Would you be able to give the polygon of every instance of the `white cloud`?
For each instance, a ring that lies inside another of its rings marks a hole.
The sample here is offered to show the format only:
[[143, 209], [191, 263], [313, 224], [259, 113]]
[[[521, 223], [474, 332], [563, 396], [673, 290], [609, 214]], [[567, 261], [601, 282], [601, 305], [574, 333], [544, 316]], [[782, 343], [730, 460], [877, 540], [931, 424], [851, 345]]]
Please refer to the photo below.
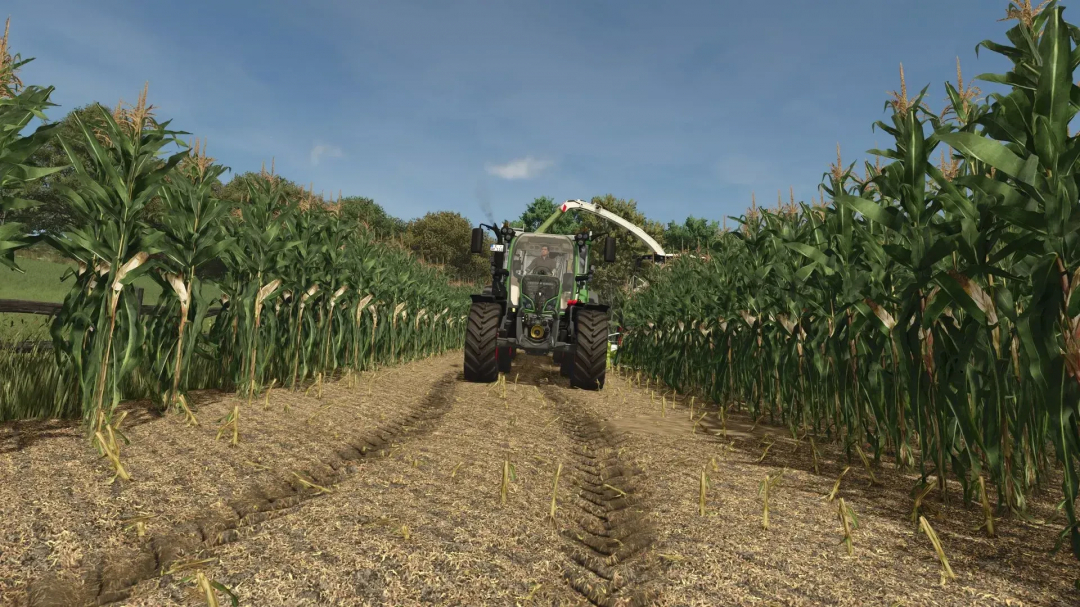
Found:
[[485, 168], [489, 174], [508, 180], [521, 179], [528, 179], [534, 177], [542, 171], [548, 168], [554, 164], [553, 161], [536, 159], [530, 156], [528, 156], [500, 165], [489, 165]]
[[334, 158], [341, 157], [343, 153], [340, 147], [327, 144], [316, 144], [312, 149], [310, 153], [310, 161], [313, 166], [317, 166], [323, 157], [329, 157]]

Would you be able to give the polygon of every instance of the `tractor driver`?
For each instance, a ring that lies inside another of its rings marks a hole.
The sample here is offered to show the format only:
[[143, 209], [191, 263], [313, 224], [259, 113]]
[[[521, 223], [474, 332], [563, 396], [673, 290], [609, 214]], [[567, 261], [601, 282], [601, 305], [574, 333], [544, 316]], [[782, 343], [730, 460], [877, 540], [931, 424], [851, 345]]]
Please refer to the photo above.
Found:
[[558, 265], [557, 260], [550, 256], [549, 247], [545, 245], [541, 247], [541, 255], [533, 260], [527, 269], [526, 274], [530, 274], [543, 273], [547, 275], [554, 275]]

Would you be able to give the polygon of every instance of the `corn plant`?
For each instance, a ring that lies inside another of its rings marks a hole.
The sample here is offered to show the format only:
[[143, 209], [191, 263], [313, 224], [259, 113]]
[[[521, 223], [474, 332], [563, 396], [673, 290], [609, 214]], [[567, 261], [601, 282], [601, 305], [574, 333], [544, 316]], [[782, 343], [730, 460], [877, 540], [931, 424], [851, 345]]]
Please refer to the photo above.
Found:
[[318, 263], [325, 245], [322, 241], [323, 226], [326, 219], [324, 214], [312, 212], [298, 212], [289, 228], [296, 237], [296, 244], [284, 252], [287, 262], [283, 270], [287, 295], [285, 313], [290, 316], [287, 321], [293, 328], [289, 335], [282, 335], [282, 348], [291, 358], [291, 377], [288, 383], [294, 390], [312, 371], [312, 355], [315, 345], [316, 324], [311, 313], [317, 310], [317, 304], [324, 294], [326, 286]]
[[18, 197], [19, 190], [28, 182], [42, 178], [61, 169], [55, 168], [30, 166], [27, 161], [32, 154], [52, 137], [58, 125], [44, 124], [27, 136], [21, 134], [34, 117], [46, 122], [45, 109], [54, 105], [49, 100], [54, 88], [31, 86], [23, 88], [16, 75], [18, 69], [32, 60], [22, 60], [19, 56], [11, 57], [8, 51], [8, 20], [3, 36], [0, 40], [0, 265], [18, 269], [14, 259], [14, 251], [29, 244], [22, 225], [8, 219], [8, 213], [33, 206], [31, 201]]
[[138, 318], [137, 300], [126, 286], [149, 269], [149, 256], [155, 241], [143, 222], [141, 212], [162, 189], [165, 179], [187, 154], [181, 150], [162, 162], [158, 153], [180, 133], [168, 130], [168, 122], [157, 124], [147, 103], [145, 87], [136, 105], [127, 110], [119, 104], [113, 115], [102, 109], [97, 128], [76, 118], [84, 144], [90, 151], [91, 168], [83, 165], [68, 141], [61, 141], [74, 168], [80, 189], [64, 188], [63, 193], [76, 220], [69, 232], [48, 238], [52, 245], [79, 264], [79, 274], [51, 328], [60, 365], [76, 378], [83, 415], [99, 432], [121, 399], [121, 379], [139, 365], [144, 332]]
[[[49, 236], [46, 241], [79, 267], [70, 273], [71, 289], [51, 328], [55, 360], [43, 351], [2, 355], [0, 366], [15, 378], [0, 385], [0, 420], [74, 414], [85, 417], [97, 447], [124, 479], [113, 412], [123, 398], [148, 398], [184, 411], [190, 423], [199, 424], [185, 397], [188, 390], [204, 388], [235, 390], [252, 401], [263, 386], [298, 386], [314, 376], [319, 397], [325, 381], [382, 364], [409, 361], [461, 346], [469, 286], [453, 286], [444, 272], [420, 262], [397, 243], [380, 241], [355, 218], [341, 217], [334, 205], [309, 191], [297, 197], [272, 170], [245, 182], [246, 196], [233, 207], [215, 197], [213, 186], [227, 169], [214, 163], [198, 140], [191, 147], [178, 139], [181, 133], [156, 120], [144, 89], [137, 102], [78, 123], [81, 143], [91, 152], [85, 165], [73, 152], [73, 142], [61, 141], [75, 170], [76, 186], [61, 191], [76, 220], [69, 232]], [[14, 265], [13, 251], [31, 241], [7, 214], [28, 204], [17, 196], [20, 187], [57, 169], [28, 167], [26, 158], [53, 135], [54, 126], [45, 126], [26, 136], [20, 134], [33, 118], [43, 119], [52, 88], [23, 87], [14, 72], [27, 62], [8, 54], [6, 33], [0, 40], [0, 263]], [[164, 289], [153, 314], [143, 316], [130, 283], [148, 272]], [[222, 421], [219, 434], [240, 441], [238, 405]], [[150, 224], [149, 204], [161, 204], [161, 221]], [[203, 271], [212, 261], [224, 267], [224, 274]], [[217, 315], [209, 314], [219, 292]]]
[[977, 79], [1008, 88], [984, 98], [961, 78], [945, 87], [949, 103], [943, 112], [928, 108], [925, 88], [910, 98], [902, 69], [900, 89], [887, 104], [890, 116], [875, 126], [893, 139], [892, 147], [869, 151], [879, 160], [864, 163], [861, 175], [839, 155], [822, 180], [820, 201], [779, 201], [773, 210], [753, 205], [713, 246], [708, 259], [681, 258], [651, 273], [649, 286], [633, 295], [619, 313], [627, 332], [620, 350], [621, 363], [684, 392], [691, 389], [817, 440], [839, 441], [849, 458], [858, 457], [873, 480], [872, 464], [889, 455], [900, 468], [917, 468], [923, 482], [934, 476], [941, 489], [950, 475], [960, 484], [966, 502], [981, 501], [979, 478], [996, 492], [998, 507], [1023, 512], [1027, 499], [1061, 468], [1067, 526], [1060, 536], [1080, 558], [1080, 520], [1077, 516], [1080, 400], [1080, 297], [1072, 297], [1080, 281], [1080, 166], [1080, 140], [1067, 130], [1080, 105], [1080, 89], [1073, 84], [1080, 30], [1064, 21], [1064, 9], [1053, 0], [1036, 9], [1028, 4], [1013, 6], [1007, 45], [985, 40], [979, 47], [1006, 56], [1014, 65], [1007, 74], [986, 74]]
[[[271, 174], [264, 179], [249, 182], [247, 201], [240, 206], [238, 219], [229, 226], [237, 245], [229, 249], [227, 255], [234, 303], [229, 311], [243, 332], [231, 334], [231, 344], [236, 350], [236, 384], [244, 394], [252, 394], [265, 376], [268, 361], [272, 360], [273, 353], [265, 351], [272, 346], [276, 324], [264, 329], [261, 324], [262, 310], [265, 302], [281, 285], [280, 273], [286, 261], [284, 253], [297, 244], [290, 229], [296, 213], [296, 202], [285, 199], [281, 182]], [[264, 346], [263, 358], [259, 358], [260, 346]]]
[[[391, 245], [372, 241], [367, 234], [320, 208], [299, 209], [298, 205], [276, 194], [272, 174], [252, 186], [249, 198], [232, 216], [224, 213], [224, 206], [207, 193], [206, 176], [219, 172], [201, 152], [190, 148], [182, 153], [182, 164], [172, 172], [160, 195], [170, 215], [158, 231], [136, 220], [134, 232], [154, 258], [139, 255], [140, 272], [155, 268], [154, 276], [166, 288], [155, 313], [143, 319], [121, 306], [116, 318], [124, 341], [129, 363], [114, 394], [129, 397], [151, 397], [186, 408], [185, 390], [193, 388], [235, 388], [250, 398], [266, 383], [291, 384], [293, 377], [332, 377], [343, 365], [354, 371], [378, 364], [439, 353], [460, 343], [467, 288], [450, 286], [441, 271], [421, 265], [407, 253]], [[97, 284], [108, 278], [108, 266], [99, 260], [92, 270], [82, 267], [67, 306], [59, 334], [70, 347], [96, 337], [86, 314], [78, 315], [79, 306], [110, 304]], [[211, 303], [197, 269], [215, 255], [224, 260], [227, 272], [212, 285], [221, 291], [220, 313], [211, 319], [205, 312]], [[304, 243], [325, 242], [331, 229], [332, 253], [313, 244], [316, 254], [306, 258], [307, 278], [290, 272]], [[380, 321], [386, 301], [397, 301], [397, 322]], [[227, 430], [237, 440], [239, 415], [237, 410], [227, 421]], [[331, 293], [316, 287], [315, 279], [337, 287]], [[119, 301], [126, 301], [122, 286], [131, 276], [120, 283]], [[93, 379], [84, 364], [81, 378]], [[188, 420], [197, 423], [194, 413], [187, 410]], [[54, 393], [66, 393], [61, 382]], [[198, 175], [200, 158], [206, 172]]]
[[167, 407], [176, 407], [178, 403], [191, 415], [182, 392], [187, 386], [184, 362], [194, 355], [196, 338], [184, 338], [189, 325], [200, 331], [210, 304], [203, 295], [203, 282], [198, 273], [199, 268], [216, 259], [235, 242], [223, 234], [222, 223], [228, 208], [212, 195], [211, 186], [227, 169], [214, 163], [205, 153], [205, 147], [197, 141], [162, 191], [165, 211], [157, 244], [161, 259], [159, 272], [155, 276], [167, 293], [171, 289], [175, 297], [163, 297], [148, 324], [153, 337], [152, 363], [161, 381], [160, 391], [167, 396]]

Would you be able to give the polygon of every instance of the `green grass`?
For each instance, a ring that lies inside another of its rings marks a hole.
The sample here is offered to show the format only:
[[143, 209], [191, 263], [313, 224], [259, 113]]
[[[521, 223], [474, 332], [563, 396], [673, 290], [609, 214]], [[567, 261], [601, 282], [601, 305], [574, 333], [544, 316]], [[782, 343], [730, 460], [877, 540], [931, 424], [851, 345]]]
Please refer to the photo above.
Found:
[[26, 314], [0, 313], [0, 342], [9, 341], [16, 341], [33, 340], [37, 341], [50, 339], [49, 328], [50, 317], [44, 315]]
[[[66, 271], [75, 265], [37, 259], [30, 259], [19, 256], [17, 263], [23, 271], [22, 273], [4, 267], [0, 269], [0, 299], [15, 299], [58, 303], [62, 301], [72, 283], [60, 281]], [[29, 340], [41, 340], [49, 338], [48, 324], [50, 317], [43, 315], [0, 313], [0, 341]]]
[[[0, 299], [14, 299], [55, 303], [62, 303], [73, 283], [73, 277], [61, 280], [76, 264], [44, 259], [39, 255], [29, 257], [20, 255], [17, 261], [22, 273], [0, 266]], [[0, 341], [35, 339], [49, 339], [48, 325], [50, 317], [44, 315], [0, 313]], [[161, 293], [160, 286], [147, 275], [135, 280], [134, 285], [144, 289], [144, 304], [150, 305], [156, 303]]]
[[[62, 282], [62, 277], [75, 267], [74, 264], [47, 260], [20, 257], [17, 262], [23, 273], [0, 267], [0, 299], [18, 299], [36, 301], [61, 303], [73, 284], [73, 276]], [[155, 304], [160, 296], [160, 286], [148, 276], [143, 276], [134, 281], [134, 286], [144, 288], [144, 304]]]
[[62, 302], [72, 283], [61, 283], [61, 278], [68, 269], [75, 266], [56, 262], [34, 259], [18, 258], [17, 263], [23, 271], [22, 273], [6, 268], [0, 268], [0, 299], [17, 299], [48, 302]]

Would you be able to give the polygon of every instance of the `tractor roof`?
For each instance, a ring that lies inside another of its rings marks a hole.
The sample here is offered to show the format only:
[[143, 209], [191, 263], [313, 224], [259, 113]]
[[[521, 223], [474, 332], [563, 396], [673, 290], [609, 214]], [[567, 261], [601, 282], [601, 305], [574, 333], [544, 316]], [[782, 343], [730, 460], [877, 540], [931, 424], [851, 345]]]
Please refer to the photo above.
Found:
[[543, 246], [555, 247], [564, 250], [572, 246], [572, 238], [569, 236], [553, 234], [539, 233], [524, 233], [516, 237], [517, 242], [516, 245]]

